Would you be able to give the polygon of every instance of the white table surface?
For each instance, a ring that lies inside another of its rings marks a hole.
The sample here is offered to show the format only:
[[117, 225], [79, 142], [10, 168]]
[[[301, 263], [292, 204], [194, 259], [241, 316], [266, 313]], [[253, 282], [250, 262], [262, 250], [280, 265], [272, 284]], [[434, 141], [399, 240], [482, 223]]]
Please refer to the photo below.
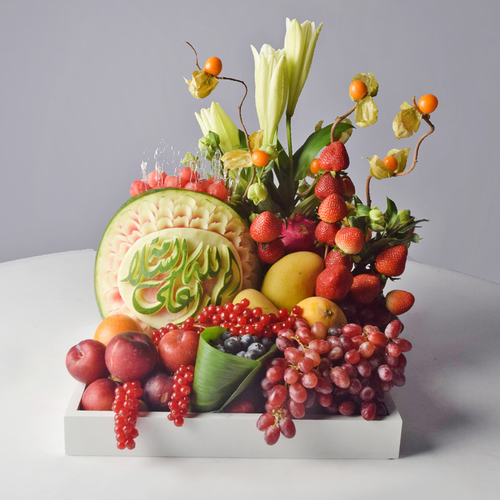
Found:
[[71, 457], [64, 454], [63, 416], [75, 383], [65, 369], [65, 356], [70, 347], [86, 338], [91, 338], [100, 319], [93, 292], [94, 250], [86, 250], [38, 257], [0, 264], [0, 436], [0, 499], [131, 499], [156, 497], [177, 499], [208, 498], [254, 499], [259, 498], [316, 498], [373, 499], [442, 499], [500, 499], [500, 285], [457, 273], [411, 262], [397, 287], [409, 290], [417, 297], [414, 308], [403, 317], [407, 337], [415, 347], [408, 355], [407, 385], [391, 392], [404, 419], [401, 458], [397, 460], [286, 460], [144, 458], [116, 457]]

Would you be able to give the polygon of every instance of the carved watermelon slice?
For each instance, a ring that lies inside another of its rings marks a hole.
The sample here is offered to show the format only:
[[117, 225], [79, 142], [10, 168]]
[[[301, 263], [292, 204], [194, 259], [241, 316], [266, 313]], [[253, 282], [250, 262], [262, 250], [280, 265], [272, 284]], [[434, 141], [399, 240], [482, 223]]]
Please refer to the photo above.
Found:
[[250, 236], [247, 224], [229, 205], [207, 194], [172, 188], [146, 192], [131, 199], [121, 207], [109, 223], [101, 241], [97, 254], [95, 268], [95, 293], [102, 317], [119, 312], [136, 318], [152, 328], [159, 328], [169, 323], [179, 324], [198, 313], [202, 307], [212, 304], [223, 304], [231, 300], [243, 288], [254, 288], [258, 286], [260, 268], [253, 241]]

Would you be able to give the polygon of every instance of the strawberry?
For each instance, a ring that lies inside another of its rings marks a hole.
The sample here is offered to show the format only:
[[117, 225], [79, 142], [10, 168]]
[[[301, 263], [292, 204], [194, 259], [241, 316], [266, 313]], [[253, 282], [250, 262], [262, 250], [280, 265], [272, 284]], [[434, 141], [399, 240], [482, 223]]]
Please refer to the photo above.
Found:
[[365, 240], [365, 236], [363, 232], [359, 229], [355, 227], [342, 227], [337, 233], [335, 239], [335, 243], [343, 252], [347, 254], [354, 255], [360, 253], [364, 246]]
[[326, 172], [318, 181], [315, 187], [315, 194], [318, 199], [323, 200], [329, 195], [334, 193], [343, 196], [345, 191], [343, 182], [339, 176], [332, 176], [331, 172]]
[[407, 247], [403, 245], [398, 245], [384, 250], [377, 255], [375, 259], [375, 266], [377, 271], [381, 274], [392, 277], [399, 276], [404, 272], [408, 251]]
[[352, 259], [349, 255], [345, 255], [339, 250], [331, 250], [325, 259], [325, 267], [329, 267], [334, 264], [342, 264], [350, 270], [352, 267]]
[[321, 153], [319, 158], [319, 162], [321, 169], [331, 171], [339, 172], [349, 167], [349, 157], [344, 144], [338, 141], [335, 141], [324, 148]]
[[348, 210], [346, 205], [341, 195], [335, 194], [331, 194], [324, 199], [319, 206], [318, 211], [318, 215], [321, 220], [325, 222], [332, 223], [337, 222], [343, 219], [347, 214]]
[[282, 227], [282, 221], [271, 212], [266, 211], [259, 214], [252, 222], [250, 228], [250, 235], [253, 239], [255, 241], [259, 243], [268, 243], [276, 239], [281, 235]]
[[409, 310], [414, 305], [415, 297], [409, 292], [401, 290], [392, 290], [387, 294], [386, 299], [386, 306], [389, 311], [393, 314], [397, 316], [403, 314]]
[[344, 184], [344, 198], [348, 200], [353, 198], [353, 197], [355, 193], [355, 187], [352, 181], [349, 176], [346, 175], [341, 177], [342, 180]]
[[281, 239], [278, 238], [268, 243], [258, 243], [257, 248], [257, 254], [261, 261], [267, 264], [273, 264], [285, 255], [285, 247]]
[[380, 281], [378, 277], [371, 274], [361, 274], [354, 277], [353, 282], [351, 286], [350, 293], [353, 299], [358, 302], [365, 305], [371, 304], [374, 301], [381, 289], [380, 285]]
[[337, 223], [331, 224], [326, 222], [320, 221], [316, 227], [315, 232], [315, 236], [316, 240], [322, 243], [333, 246], [335, 243], [335, 238], [336, 234], [340, 227]]
[[335, 301], [340, 301], [347, 295], [351, 287], [353, 281], [353, 277], [350, 271], [344, 266], [340, 264], [334, 264], [327, 268], [320, 273], [317, 278], [315, 291], [316, 295]]

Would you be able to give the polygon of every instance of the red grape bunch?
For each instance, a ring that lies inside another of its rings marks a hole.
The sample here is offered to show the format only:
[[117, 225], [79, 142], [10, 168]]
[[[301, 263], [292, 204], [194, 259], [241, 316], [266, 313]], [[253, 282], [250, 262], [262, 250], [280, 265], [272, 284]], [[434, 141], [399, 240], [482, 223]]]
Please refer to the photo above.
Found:
[[377, 326], [350, 323], [342, 327], [333, 327], [328, 330], [319, 322], [310, 327], [303, 318], [297, 317], [292, 328], [285, 328], [278, 332], [276, 345], [283, 353], [284, 358], [275, 358], [270, 364], [261, 385], [267, 400], [266, 411], [257, 422], [258, 429], [265, 432], [264, 438], [267, 444], [276, 444], [281, 433], [289, 438], [295, 436], [295, 427], [291, 418], [302, 419], [307, 412], [349, 415], [360, 415], [366, 420], [372, 420], [387, 413], [384, 403], [384, 393], [390, 391], [392, 387], [404, 385], [406, 360], [404, 353], [410, 351], [413, 346], [407, 339], [398, 338], [404, 326], [399, 319], [392, 320], [382, 332]]

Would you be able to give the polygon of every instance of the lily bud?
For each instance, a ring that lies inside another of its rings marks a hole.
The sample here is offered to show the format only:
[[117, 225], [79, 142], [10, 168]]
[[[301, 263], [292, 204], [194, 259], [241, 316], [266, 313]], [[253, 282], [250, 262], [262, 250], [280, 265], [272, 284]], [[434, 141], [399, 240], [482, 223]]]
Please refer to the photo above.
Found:
[[219, 136], [219, 146], [222, 152], [225, 153], [230, 151], [239, 147], [240, 142], [238, 129], [219, 104], [215, 102], [212, 102], [211, 107], [206, 109], [201, 109], [200, 114], [195, 113], [196, 118], [204, 136], [208, 135], [211, 130]]
[[277, 144], [277, 129], [285, 108], [287, 98], [288, 86], [288, 81], [286, 61], [284, 50], [276, 50], [266, 43], [262, 47], [260, 53], [252, 46], [255, 63], [255, 99], [260, 128], [263, 132], [263, 138], [262, 143], [264, 147]]
[[286, 56], [288, 71], [288, 93], [287, 116], [293, 116], [296, 105], [308, 75], [310, 68], [317, 40], [323, 24], [321, 23], [316, 30], [314, 23], [309, 21], [299, 24], [297, 20], [290, 21], [287, 17], [286, 24], [286, 32], [284, 45], [284, 49]]

